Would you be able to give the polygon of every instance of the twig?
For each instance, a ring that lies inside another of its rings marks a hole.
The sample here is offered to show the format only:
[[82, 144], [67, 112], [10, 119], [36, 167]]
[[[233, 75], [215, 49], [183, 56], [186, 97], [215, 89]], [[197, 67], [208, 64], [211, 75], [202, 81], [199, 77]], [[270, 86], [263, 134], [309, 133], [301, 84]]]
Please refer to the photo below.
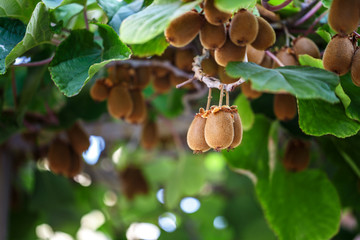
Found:
[[212, 96], [212, 90], [213, 89], [209, 88], [207, 101], [206, 110], [209, 110], [211, 102]]
[[360, 38], [358, 37], [360, 37], [360, 34], [355, 31], [352, 32], [356, 35], [356, 37]]
[[194, 81], [195, 80], [197, 79], [193, 78], [190, 78], [192, 79], [189, 79], [181, 83], [176, 85], [176, 88], [180, 88], [183, 87], [183, 86], [188, 84]]
[[85, 2], [83, 11], [85, 24], [87, 30], [89, 30], [89, 26], [87, 14], [87, 8], [86, 4], [88, 3]]
[[220, 92], [219, 107], [223, 106], [222, 105], [223, 99], [223, 93], [224, 89], [222, 84], [221, 87]]
[[14, 105], [16, 109], [18, 105], [17, 102], [17, 91], [16, 82], [15, 71], [14, 67], [11, 67], [11, 76], [12, 90]]
[[35, 62], [24, 63], [15, 65], [13, 66], [20, 67], [29, 67], [40, 66], [45, 65], [51, 62], [54, 57], [55, 56], [51, 56], [50, 58]]
[[290, 42], [289, 39], [291, 38], [293, 40], [296, 38], [291, 34], [290, 34], [288, 29], [286, 25], [284, 23], [283, 26], [284, 32], [286, 36], [286, 46], [290, 46]]
[[276, 6], [273, 6], [269, 4], [268, 3], [269, 0], [263, 0], [261, 1], [262, 5], [262, 6], [271, 11], [278, 11], [282, 9], [288, 5], [293, 1], [291, 0], [285, 0], [283, 3]]
[[300, 25], [306, 21], [316, 13], [322, 6], [322, 2], [320, 0], [311, 10], [302, 17], [295, 22], [294, 25], [295, 26], [296, 26]]
[[276, 62], [277, 62], [277, 64], [281, 67], [285, 66], [274, 54], [267, 50], [264, 52], [270, 57]]
[[[183, 96], [182, 101], [182, 102], [185, 107], [185, 113], [188, 114], [192, 114], [191, 106], [190, 101], [199, 99], [205, 96], [208, 91], [208, 88], [204, 86], [204, 87], [193, 93], [190, 93]], [[197, 83], [196, 81], [195, 83]]]
[[315, 20], [308, 29], [305, 33], [305, 36], [309, 35], [313, 30], [316, 25], [320, 22], [320, 20], [324, 18], [328, 12], [329, 11], [324, 11], [319, 17], [315, 19]]
[[226, 91], [226, 105], [229, 106], [229, 92]]

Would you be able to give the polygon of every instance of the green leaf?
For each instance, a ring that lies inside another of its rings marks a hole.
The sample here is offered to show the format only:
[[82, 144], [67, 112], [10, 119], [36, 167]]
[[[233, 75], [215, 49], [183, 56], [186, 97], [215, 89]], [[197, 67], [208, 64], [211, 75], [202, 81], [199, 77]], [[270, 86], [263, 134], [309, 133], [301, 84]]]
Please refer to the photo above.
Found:
[[131, 48], [134, 55], [140, 57], [146, 57], [156, 55], [160, 56], [165, 50], [169, 45], [169, 44], [166, 40], [164, 35], [162, 34], [143, 44], [135, 44], [131, 45]]
[[50, 65], [49, 69], [53, 80], [63, 94], [69, 97], [73, 96], [79, 93], [82, 88], [94, 75], [98, 71], [107, 64], [112, 61], [123, 60], [128, 59], [131, 53], [130, 49], [126, 45], [122, 43], [114, 30], [109, 26], [101, 24], [97, 24], [99, 28], [99, 33], [103, 41], [103, 50], [99, 44], [94, 42], [94, 37], [92, 33], [86, 30], [74, 30], [66, 40], [61, 43], [57, 50], [54, 58]]
[[18, 19], [26, 23], [28, 22], [30, 18], [35, 7], [39, 1], [40, 0], [3, 0], [1, 1], [0, 2], [0, 17], [9, 17]]
[[255, 116], [251, 108], [250, 102], [249, 101], [244, 94], [239, 94], [234, 103], [234, 105], [238, 106], [238, 108], [237, 108], [241, 119], [242, 125], [242, 126], [245, 131], [251, 129], [253, 125], [255, 120]]
[[[353, 84], [350, 73], [347, 74], [341, 77], [341, 81], [340, 81], [342, 89], [343, 89], [343, 94], [339, 94], [338, 90], [337, 92], [336, 92], [340, 98], [344, 106], [346, 111], [346, 115], [350, 118], [355, 120], [360, 121], [360, 98], [359, 100], [360, 92], [360, 88]], [[345, 94], [346, 96], [342, 95]]]
[[228, 12], [234, 12], [241, 8], [247, 8], [245, 9], [254, 8], [257, 2], [256, 0], [244, 0], [240, 1], [226, 0], [215, 0], [215, 4], [217, 8], [223, 11]]
[[258, 183], [256, 190], [258, 197], [263, 208], [268, 222], [278, 236], [280, 240], [308, 240], [306, 239], [318, 240], [331, 239], [338, 231], [340, 220], [341, 207], [338, 195], [334, 187], [323, 172], [316, 170], [309, 170], [296, 173], [289, 173], [282, 171], [277, 171], [270, 182], [263, 181]]
[[306, 134], [316, 136], [321, 136], [329, 134], [342, 138], [348, 137], [356, 134], [360, 129], [360, 125], [358, 122], [354, 121], [346, 116], [343, 106], [340, 103], [336, 104], [331, 104], [321, 100], [304, 100], [298, 99], [299, 123], [300, 127]]
[[70, 4], [75, 3], [82, 5], [85, 5], [86, 1], [87, 0], [42, 0], [47, 7], [53, 9], [62, 6]]
[[305, 54], [304, 55], [300, 55], [298, 59], [300, 64], [304, 66], [309, 66], [318, 68], [323, 69], [324, 69], [322, 60], [321, 59], [313, 58], [312, 56]]
[[316, 31], [316, 33], [324, 39], [327, 43], [330, 42], [332, 36], [336, 34], [337, 33], [333, 31], [329, 26], [329, 25], [325, 24], [327, 25], [320, 26]]
[[172, 20], [195, 7], [195, 6], [201, 2], [200, 0], [188, 3], [183, 3], [180, 1], [176, 1], [172, 0], [165, 3], [159, 3], [155, 2], [148, 7], [141, 11], [137, 13], [132, 15], [124, 20], [120, 28], [120, 36], [122, 41], [129, 44], [140, 44], [145, 43], [152, 39], [161, 34]]
[[5, 60], [8, 55], [11, 51], [23, 38], [25, 34], [26, 28], [26, 26], [20, 21], [15, 19], [5, 18], [0, 18], [0, 74], [4, 74], [6, 71]]
[[332, 1], [333, 0], [321, 0], [322, 3], [324, 7], [329, 8], [330, 8]]
[[173, 118], [179, 116], [183, 111], [184, 107], [182, 101], [182, 97], [185, 93], [186, 91], [182, 89], [178, 89], [174, 88], [167, 94], [164, 94], [160, 95], [153, 100], [152, 104], [156, 109], [159, 112], [163, 115], [168, 118]]
[[289, 66], [272, 69], [265, 68], [253, 63], [247, 62], [232, 62], [227, 65], [226, 70], [229, 75], [237, 78], [242, 77], [252, 82], [252, 86], [255, 90], [271, 92], [288, 92], [300, 99], [321, 99], [333, 103], [339, 102], [339, 99], [335, 95], [334, 91], [339, 82], [339, 77], [335, 74], [322, 69], [312, 67], [300, 66]]

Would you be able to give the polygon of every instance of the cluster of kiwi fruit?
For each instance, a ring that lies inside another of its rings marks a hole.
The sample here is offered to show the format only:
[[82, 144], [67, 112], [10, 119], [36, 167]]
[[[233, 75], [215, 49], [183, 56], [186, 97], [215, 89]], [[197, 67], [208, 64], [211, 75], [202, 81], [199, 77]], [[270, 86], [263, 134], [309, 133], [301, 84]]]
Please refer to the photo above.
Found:
[[357, 30], [360, 18], [360, 2], [357, 0], [350, 0], [346, 1], [334, 0], [331, 5], [328, 20], [330, 27], [338, 33], [332, 37], [325, 50], [323, 58], [323, 63], [326, 70], [334, 72], [340, 76], [344, 75], [351, 70], [352, 81], [356, 86], [360, 87], [360, 54], [359, 47], [357, 46], [357, 36], [353, 32]]
[[310, 143], [300, 139], [290, 139], [287, 144], [283, 160], [282, 162], [285, 169], [290, 172], [298, 172], [304, 170], [308, 167], [310, 160]]
[[53, 173], [62, 175], [71, 178], [77, 175], [81, 172], [82, 164], [82, 153], [88, 149], [90, 145], [89, 139], [88, 135], [78, 123], [76, 123], [66, 131], [67, 140], [65, 140], [59, 136], [55, 137], [53, 141], [50, 146], [47, 157], [50, 169]]
[[133, 165], [129, 165], [124, 168], [124, 169], [120, 171], [119, 175], [121, 183], [121, 188], [122, 192], [128, 200], [132, 200], [138, 195], [147, 195], [149, 192], [149, 187], [146, 179], [142, 171], [138, 166]]
[[212, 149], [219, 151], [223, 149], [227, 149], [230, 150], [235, 148], [240, 145], [243, 132], [241, 120], [238, 112], [236, 106], [230, 106], [225, 105], [223, 106], [213, 106], [207, 111], [200, 107], [199, 113], [196, 114], [187, 132], [187, 140], [188, 146], [192, 149], [194, 153], [202, 153]]

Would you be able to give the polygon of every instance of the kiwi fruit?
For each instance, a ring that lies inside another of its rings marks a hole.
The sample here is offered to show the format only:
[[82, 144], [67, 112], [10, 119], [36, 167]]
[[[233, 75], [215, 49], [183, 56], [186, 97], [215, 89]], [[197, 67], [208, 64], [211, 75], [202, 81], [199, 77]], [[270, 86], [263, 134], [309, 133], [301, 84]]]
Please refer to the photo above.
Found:
[[229, 32], [229, 36], [232, 42], [236, 45], [240, 46], [244, 46], [253, 42], [256, 38], [257, 37], [259, 28], [258, 21], [254, 15], [245, 9], [240, 9], [235, 15], [232, 19], [230, 25]]
[[246, 47], [242, 47], [235, 45], [228, 37], [224, 45], [220, 48], [215, 50], [214, 55], [215, 61], [216, 61], [218, 65], [225, 67], [228, 63], [228, 62], [235, 61], [243, 61], [245, 56], [246, 51]]
[[176, 47], [182, 47], [186, 45], [192, 41], [196, 37], [200, 30], [204, 22], [203, 17], [198, 13], [194, 11], [189, 11], [171, 21], [170, 25], [166, 28], [165, 32], [165, 36], [168, 42], [172, 45]]
[[218, 75], [221, 82], [222, 83], [226, 84], [230, 84], [235, 82], [239, 80], [240, 79], [230, 77], [226, 72], [224, 67], [220, 66], [218, 66]]
[[132, 88], [135, 89], [144, 89], [149, 83], [151, 79], [151, 72], [149, 67], [140, 67], [136, 69], [136, 73], [133, 84], [132, 83]]
[[193, 71], [192, 70], [192, 66], [194, 56], [195, 57], [192, 50], [188, 49], [183, 49], [185, 50], [179, 49], [178, 49], [175, 54], [175, 64], [179, 69], [189, 72]]
[[293, 43], [293, 48], [296, 56], [299, 57], [299, 55], [306, 54], [307, 54], [315, 58], [320, 58], [320, 52], [318, 47], [311, 39], [304, 37], [298, 37], [300, 38], [295, 39]]
[[93, 84], [90, 90], [90, 94], [91, 98], [95, 101], [103, 101], [107, 99], [109, 95], [109, 89], [105, 84], [105, 79], [99, 79]]
[[329, 11], [328, 22], [331, 28], [335, 30], [338, 33], [345, 35], [349, 34], [356, 30], [357, 30], [359, 22], [360, 16], [359, 8], [360, 4], [358, 0], [333, 0]]
[[133, 106], [132, 113], [131, 111], [130, 115], [126, 116], [125, 120], [129, 123], [134, 124], [138, 124], [144, 122], [147, 116], [147, 112], [146, 103], [143, 95], [141, 90], [130, 90], [131, 99], [132, 99]]
[[248, 45], [246, 51], [247, 49], [247, 53], [248, 61], [251, 62], [255, 63], [259, 65], [261, 64], [265, 56], [265, 51], [256, 49], [250, 45]]
[[70, 163], [70, 167], [71, 168], [67, 169], [66, 176], [70, 178], [72, 178], [79, 174], [81, 172], [82, 166], [82, 160], [81, 155], [80, 155], [74, 151], [76, 150], [70, 149], [71, 159]]
[[202, 153], [207, 151], [211, 149], [210, 148], [206, 142], [205, 139], [204, 130], [206, 122], [206, 118], [205, 118], [201, 116], [205, 113], [204, 109], [201, 108], [197, 114], [195, 116], [188, 130], [187, 135], [187, 143], [190, 149], [195, 153]]
[[215, 7], [214, 0], [205, 0], [204, 5], [204, 12], [206, 20], [211, 24], [216, 25], [221, 25], [229, 21], [232, 15], [233, 14], [221, 11]]
[[263, 93], [252, 89], [251, 86], [251, 82], [249, 81], [247, 81], [243, 83], [239, 86], [241, 86], [241, 90], [244, 95], [249, 99], [255, 99], [259, 98], [262, 94]]
[[216, 151], [220, 151], [221, 149], [225, 149], [229, 147], [232, 143], [234, 138], [234, 118], [232, 114], [231, 109], [227, 106], [223, 106], [221, 107], [212, 107], [211, 111], [208, 115], [206, 121], [205, 128], [204, 133], [205, 131], [205, 139], [207, 144]]
[[218, 66], [216, 62], [212, 56], [209, 56], [209, 58], [203, 59], [201, 63], [201, 67], [203, 72], [204, 73], [208, 76], [212, 77], [216, 77], [217, 76]]
[[89, 148], [90, 145], [89, 136], [84, 130], [79, 123], [75, 123], [72, 127], [67, 130], [67, 135], [72, 146], [76, 153], [80, 155]]
[[147, 150], [151, 150], [152, 149], [157, 145], [159, 138], [158, 128], [156, 122], [152, 121], [147, 121], [143, 126], [141, 136], [141, 140], [140, 142], [142, 147]]
[[153, 73], [155, 77], [162, 77], [166, 76], [169, 72], [169, 70], [165, 68], [159, 67], [152, 67], [152, 73]]
[[49, 150], [47, 158], [49, 163], [49, 167], [52, 172], [56, 174], [60, 174], [64, 175], [67, 173], [67, 169], [70, 169], [71, 165], [71, 154], [69, 145], [63, 140], [59, 138], [56, 138], [51, 144]]
[[351, 67], [351, 73], [352, 81], [356, 86], [360, 87], [360, 53], [359, 49], [357, 49], [353, 57]]
[[128, 66], [117, 66], [116, 69], [116, 73], [115, 78], [111, 78], [112, 82], [113, 80], [114, 85], [122, 84], [124, 85], [128, 85], [131, 81], [130, 67]]
[[325, 69], [333, 72], [341, 76], [347, 73], [350, 69], [353, 55], [354, 55], [354, 47], [352, 42], [347, 36], [343, 37], [339, 35], [335, 35], [328, 44], [325, 50], [323, 58], [323, 64]]
[[136, 166], [132, 165], [130, 165], [120, 172], [120, 174], [121, 186], [123, 194], [125, 195], [128, 200], [133, 200], [136, 196], [137, 195], [144, 195], [148, 194], [149, 190], [149, 187], [145, 177], [141, 169]]
[[276, 39], [275, 31], [267, 21], [261, 17], [256, 17], [258, 21], [258, 33], [255, 40], [250, 44], [255, 48], [259, 50], [265, 50], [272, 46], [275, 43]]
[[273, 106], [275, 115], [279, 120], [284, 121], [288, 121], [292, 119], [296, 116], [297, 111], [297, 107], [296, 98], [293, 96], [289, 94], [275, 94], [274, 99], [274, 104]]
[[[292, 49], [287, 47], [285, 47], [276, 53], [276, 57], [286, 66], [299, 65], [299, 64], [296, 57], [293, 53]], [[281, 66], [275, 61], [273, 61], [273, 68], [276, 68]]]
[[283, 164], [286, 170], [288, 171], [292, 171], [296, 172], [304, 170], [308, 167], [310, 160], [310, 152], [309, 145], [308, 143], [298, 139], [291, 139], [287, 144], [284, 157], [283, 160]]
[[260, 66], [267, 68], [272, 68], [273, 66], [273, 60], [270, 56], [269, 57], [266, 53], [261, 63], [260, 62]]
[[131, 113], [133, 108], [133, 104], [129, 91], [125, 88], [119, 85], [117, 86], [116, 86], [111, 89], [107, 104], [108, 111], [111, 116], [115, 118], [123, 118], [127, 116]]
[[199, 36], [201, 44], [204, 48], [209, 49], [214, 49], [219, 48], [223, 46], [226, 40], [226, 30], [224, 24], [218, 25], [214, 25], [207, 22], [201, 28]]
[[271, 21], [272, 22], [276, 22], [280, 21], [280, 16], [277, 14], [267, 9], [260, 4], [257, 4], [256, 7], [258, 9], [260, 16], [267, 20]]
[[231, 106], [231, 109], [234, 121], [233, 125], [234, 129], [234, 137], [232, 142], [228, 149], [233, 149], [240, 145], [240, 144], [242, 140], [243, 130], [240, 116], [236, 107], [237, 106]]
[[153, 80], [153, 88], [155, 89], [156, 93], [158, 93], [160, 94], [169, 92], [171, 89], [171, 83], [169, 77], [170, 76], [169, 74], [163, 77], [158, 77]]

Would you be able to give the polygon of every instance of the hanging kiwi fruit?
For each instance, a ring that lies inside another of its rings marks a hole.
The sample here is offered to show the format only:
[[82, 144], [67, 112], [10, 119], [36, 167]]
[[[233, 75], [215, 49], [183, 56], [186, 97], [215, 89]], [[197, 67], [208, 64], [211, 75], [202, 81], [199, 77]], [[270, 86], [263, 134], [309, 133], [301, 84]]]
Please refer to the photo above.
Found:
[[234, 44], [228, 37], [224, 45], [220, 48], [215, 50], [215, 61], [216, 61], [218, 65], [225, 67], [229, 62], [234, 61], [243, 61], [245, 56], [246, 49], [246, 45], [245, 47], [241, 47]]
[[302, 171], [306, 169], [308, 167], [310, 160], [310, 154], [309, 143], [299, 139], [291, 139], [287, 144], [284, 157], [282, 162], [284, 167], [287, 171], [296, 172]]
[[254, 90], [251, 88], [251, 82], [249, 81], [247, 81], [243, 83], [239, 86], [241, 86], [241, 90], [244, 95], [249, 99], [255, 99], [259, 98], [262, 94], [261, 92]]
[[90, 90], [90, 97], [95, 101], [101, 102], [107, 99], [109, 95], [110, 89], [106, 86], [105, 81], [107, 79], [98, 79], [93, 85]]
[[356, 30], [357, 30], [360, 18], [360, 12], [359, 10], [360, 6], [360, 2], [357, 0], [333, 0], [329, 11], [328, 22], [331, 28], [335, 30], [338, 33], [344, 36], [351, 33]]
[[142, 147], [147, 150], [151, 150], [152, 149], [157, 145], [159, 138], [158, 128], [156, 123], [157, 122], [148, 120], [148, 121], [145, 122], [142, 128], [141, 136], [141, 140], [140, 142]]
[[307, 54], [315, 58], [320, 58], [320, 52], [318, 46], [310, 39], [306, 37], [297, 37], [293, 42], [293, 49], [296, 56], [299, 57], [299, 55], [306, 54]]
[[206, 143], [204, 131], [206, 122], [206, 118], [204, 117], [203, 116], [205, 112], [205, 111], [202, 107], [199, 111], [195, 116], [188, 130], [187, 135], [187, 143], [190, 149], [195, 153], [202, 153], [207, 151], [211, 149], [207, 143]]
[[243, 130], [240, 116], [237, 109], [237, 106], [232, 106], [230, 107], [233, 117], [234, 121], [233, 124], [234, 132], [234, 136], [233, 140], [231, 144], [228, 148], [230, 150], [235, 148], [241, 144], [243, 134]]
[[214, 0], [205, 0], [204, 3], [204, 14], [207, 21], [211, 24], [216, 25], [220, 25], [225, 23], [229, 21], [232, 15], [233, 14], [221, 11], [217, 8], [216, 7], [214, 3]]
[[125, 119], [128, 123], [135, 124], [143, 123], [147, 116], [147, 112], [146, 103], [143, 95], [141, 90], [130, 90], [129, 92], [132, 100], [133, 106], [133, 108], [131, 112]]
[[244, 46], [253, 42], [254, 42], [258, 34], [259, 26], [258, 21], [254, 15], [245, 9], [240, 9], [234, 16], [230, 24], [229, 32], [229, 36], [232, 42], [236, 45], [240, 46]]
[[126, 117], [132, 112], [133, 108], [133, 104], [129, 91], [124, 87], [119, 85], [114, 87], [113, 87], [110, 92], [107, 104], [108, 111], [111, 116], [118, 119]]
[[[288, 47], [285, 47], [276, 53], [276, 57], [286, 66], [299, 65], [298, 61], [292, 49]], [[280, 67], [280, 66], [275, 60], [273, 63], [273, 68], [275, 68]]]
[[81, 126], [79, 123], [75, 123], [72, 127], [67, 130], [67, 135], [72, 146], [76, 153], [80, 155], [89, 148], [90, 145], [89, 136]]
[[296, 115], [297, 111], [297, 107], [296, 98], [293, 96], [289, 94], [275, 94], [274, 99], [274, 104], [273, 106], [275, 115], [279, 120], [284, 121], [288, 121], [293, 119]]
[[200, 31], [199, 39], [203, 47], [207, 49], [215, 49], [219, 48], [223, 46], [226, 40], [226, 29], [224, 25], [225, 24], [215, 25], [211, 24], [207, 22], [205, 22]]
[[360, 52], [358, 47], [353, 57], [351, 67], [351, 73], [352, 81], [356, 86], [360, 87]]
[[256, 17], [258, 22], [258, 33], [255, 40], [250, 44], [255, 48], [259, 50], [265, 50], [272, 46], [275, 43], [276, 39], [275, 31], [267, 21], [261, 17]]

